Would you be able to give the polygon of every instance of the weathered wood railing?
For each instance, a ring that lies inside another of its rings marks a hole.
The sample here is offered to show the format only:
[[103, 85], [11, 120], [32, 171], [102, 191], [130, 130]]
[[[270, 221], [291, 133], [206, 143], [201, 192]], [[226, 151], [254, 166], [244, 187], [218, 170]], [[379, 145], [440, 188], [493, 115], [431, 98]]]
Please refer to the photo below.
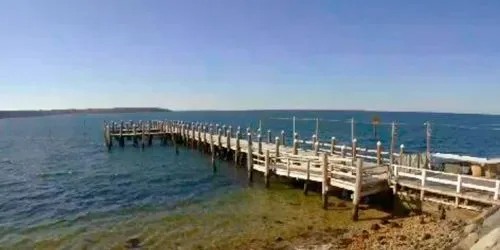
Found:
[[[488, 204], [499, 204], [500, 180], [482, 178], [465, 175], [449, 173], [399, 165], [391, 165], [393, 175], [390, 178], [391, 183], [410, 188], [420, 190], [420, 199], [424, 201], [426, 192], [455, 198], [455, 203], [447, 203], [457, 207], [472, 208], [465, 203], [461, 204], [460, 199], [475, 201]], [[440, 203], [446, 203], [442, 201]]]

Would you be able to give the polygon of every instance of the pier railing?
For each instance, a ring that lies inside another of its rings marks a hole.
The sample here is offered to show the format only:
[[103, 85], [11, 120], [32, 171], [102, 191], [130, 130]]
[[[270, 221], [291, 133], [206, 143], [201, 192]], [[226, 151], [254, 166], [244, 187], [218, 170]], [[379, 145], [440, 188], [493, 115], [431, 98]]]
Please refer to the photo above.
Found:
[[[430, 200], [458, 207], [471, 208], [467, 203], [468, 200], [482, 203], [499, 205], [500, 180], [475, 177], [468, 175], [449, 173], [399, 165], [391, 165], [392, 174], [390, 177], [390, 181], [393, 185], [397, 185], [413, 189], [420, 190], [420, 200]], [[430, 193], [454, 198], [455, 202], [448, 202], [443, 199], [438, 200], [434, 198], [426, 198], [424, 193]]]

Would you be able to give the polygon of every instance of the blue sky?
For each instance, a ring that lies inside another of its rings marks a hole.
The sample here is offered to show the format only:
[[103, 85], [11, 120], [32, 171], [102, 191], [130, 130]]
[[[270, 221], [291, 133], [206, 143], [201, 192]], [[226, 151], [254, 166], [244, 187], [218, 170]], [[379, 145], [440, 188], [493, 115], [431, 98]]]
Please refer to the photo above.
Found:
[[392, 1], [214, 0], [187, 0], [177, 1], [155, 0], [44, 0], [7, 0], [0, 2], [0, 109], [35, 109], [134, 106], [154, 106], [178, 109], [269, 109], [283, 108], [352, 109], [500, 113], [500, 1], [425, 1]]

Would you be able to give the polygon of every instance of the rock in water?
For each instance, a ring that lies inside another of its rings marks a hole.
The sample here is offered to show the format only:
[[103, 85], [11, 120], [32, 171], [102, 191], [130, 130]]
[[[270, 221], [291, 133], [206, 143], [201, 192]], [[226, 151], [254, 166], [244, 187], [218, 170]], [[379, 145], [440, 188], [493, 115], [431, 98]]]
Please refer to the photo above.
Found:
[[131, 238], [129, 239], [128, 239], [126, 243], [127, 243], [126, 246], [127, 248], [132, 249], [139, 248], [140, 246], [140, 240], [137, 238]]
[[396, 222], [391, 222], [390, 225], [391, 228], [401, 228], [401, 225]]
[[425, 236], [422, 237], [422, 240], [427, 240], [431, 238], [432, 238], [431, 234], [427, 233], [423, 235]]
[[362, 238], [364, 239], [368, 239], [369, 237], [369, 232], [365, 230], [363, 230], [362, 233]]
[[371, 230], [376, 231], [380, 230], [381, 227], [376, 223], [371, 226]]
[[389, 221], [386, 219], [382, 219], [380, 222], [381, 225], [385, 225], [389, 224]]

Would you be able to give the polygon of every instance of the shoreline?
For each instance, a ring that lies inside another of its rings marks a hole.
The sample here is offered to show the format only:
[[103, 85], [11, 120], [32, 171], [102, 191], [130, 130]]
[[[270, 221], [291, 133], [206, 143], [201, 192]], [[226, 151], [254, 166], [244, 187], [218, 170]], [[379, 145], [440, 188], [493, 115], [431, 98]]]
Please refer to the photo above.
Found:
[[[290, 182], [273, 183], [273, 189], [265, 190], [261, 183], [255, 183], [255, 187], [243, 189], [211, 200], [180, 207], [174, 211], [140, 212], [134, 215], [129, 215], [126, 221], [114, 221], [113, 215], [83, 219], [84, 227], [80, 224], [68, 225], [74, 232], [60, 231], [57, 236], [50, 234], [51, 230], [61, 230], [61, 228], [42, 228], [33, 235], [21, 235], [26, 239], [39, 239], [33, 242], [22, 240], [11, 247], [46, 249], [63, 248], [69, 246], [85, 248], [128, 249], [134, 245], [142, 249], [354, 249], [448, 249], [461, 237], [465, 222], [475, 216], [473, 212], [460, 209], [448, 209], [444, 221], [434, 206], [425, 206], [424, 214], [420, 216], [414, 213], [391, 217], [391, 212], [381, 208], [379, 203], [360, 206], [363, 212], [358, 222], [353, 222], [350, 217], [353, 203], [338, 196], [331, 197], [328, 209], [324, 210], [319, 205], [320, 201], [318, 192], [312, 192], [306, 196]], [[41, 240], [37, 233], [51, 235]], [[425, 235], [430, 232], [430, 237]]]

